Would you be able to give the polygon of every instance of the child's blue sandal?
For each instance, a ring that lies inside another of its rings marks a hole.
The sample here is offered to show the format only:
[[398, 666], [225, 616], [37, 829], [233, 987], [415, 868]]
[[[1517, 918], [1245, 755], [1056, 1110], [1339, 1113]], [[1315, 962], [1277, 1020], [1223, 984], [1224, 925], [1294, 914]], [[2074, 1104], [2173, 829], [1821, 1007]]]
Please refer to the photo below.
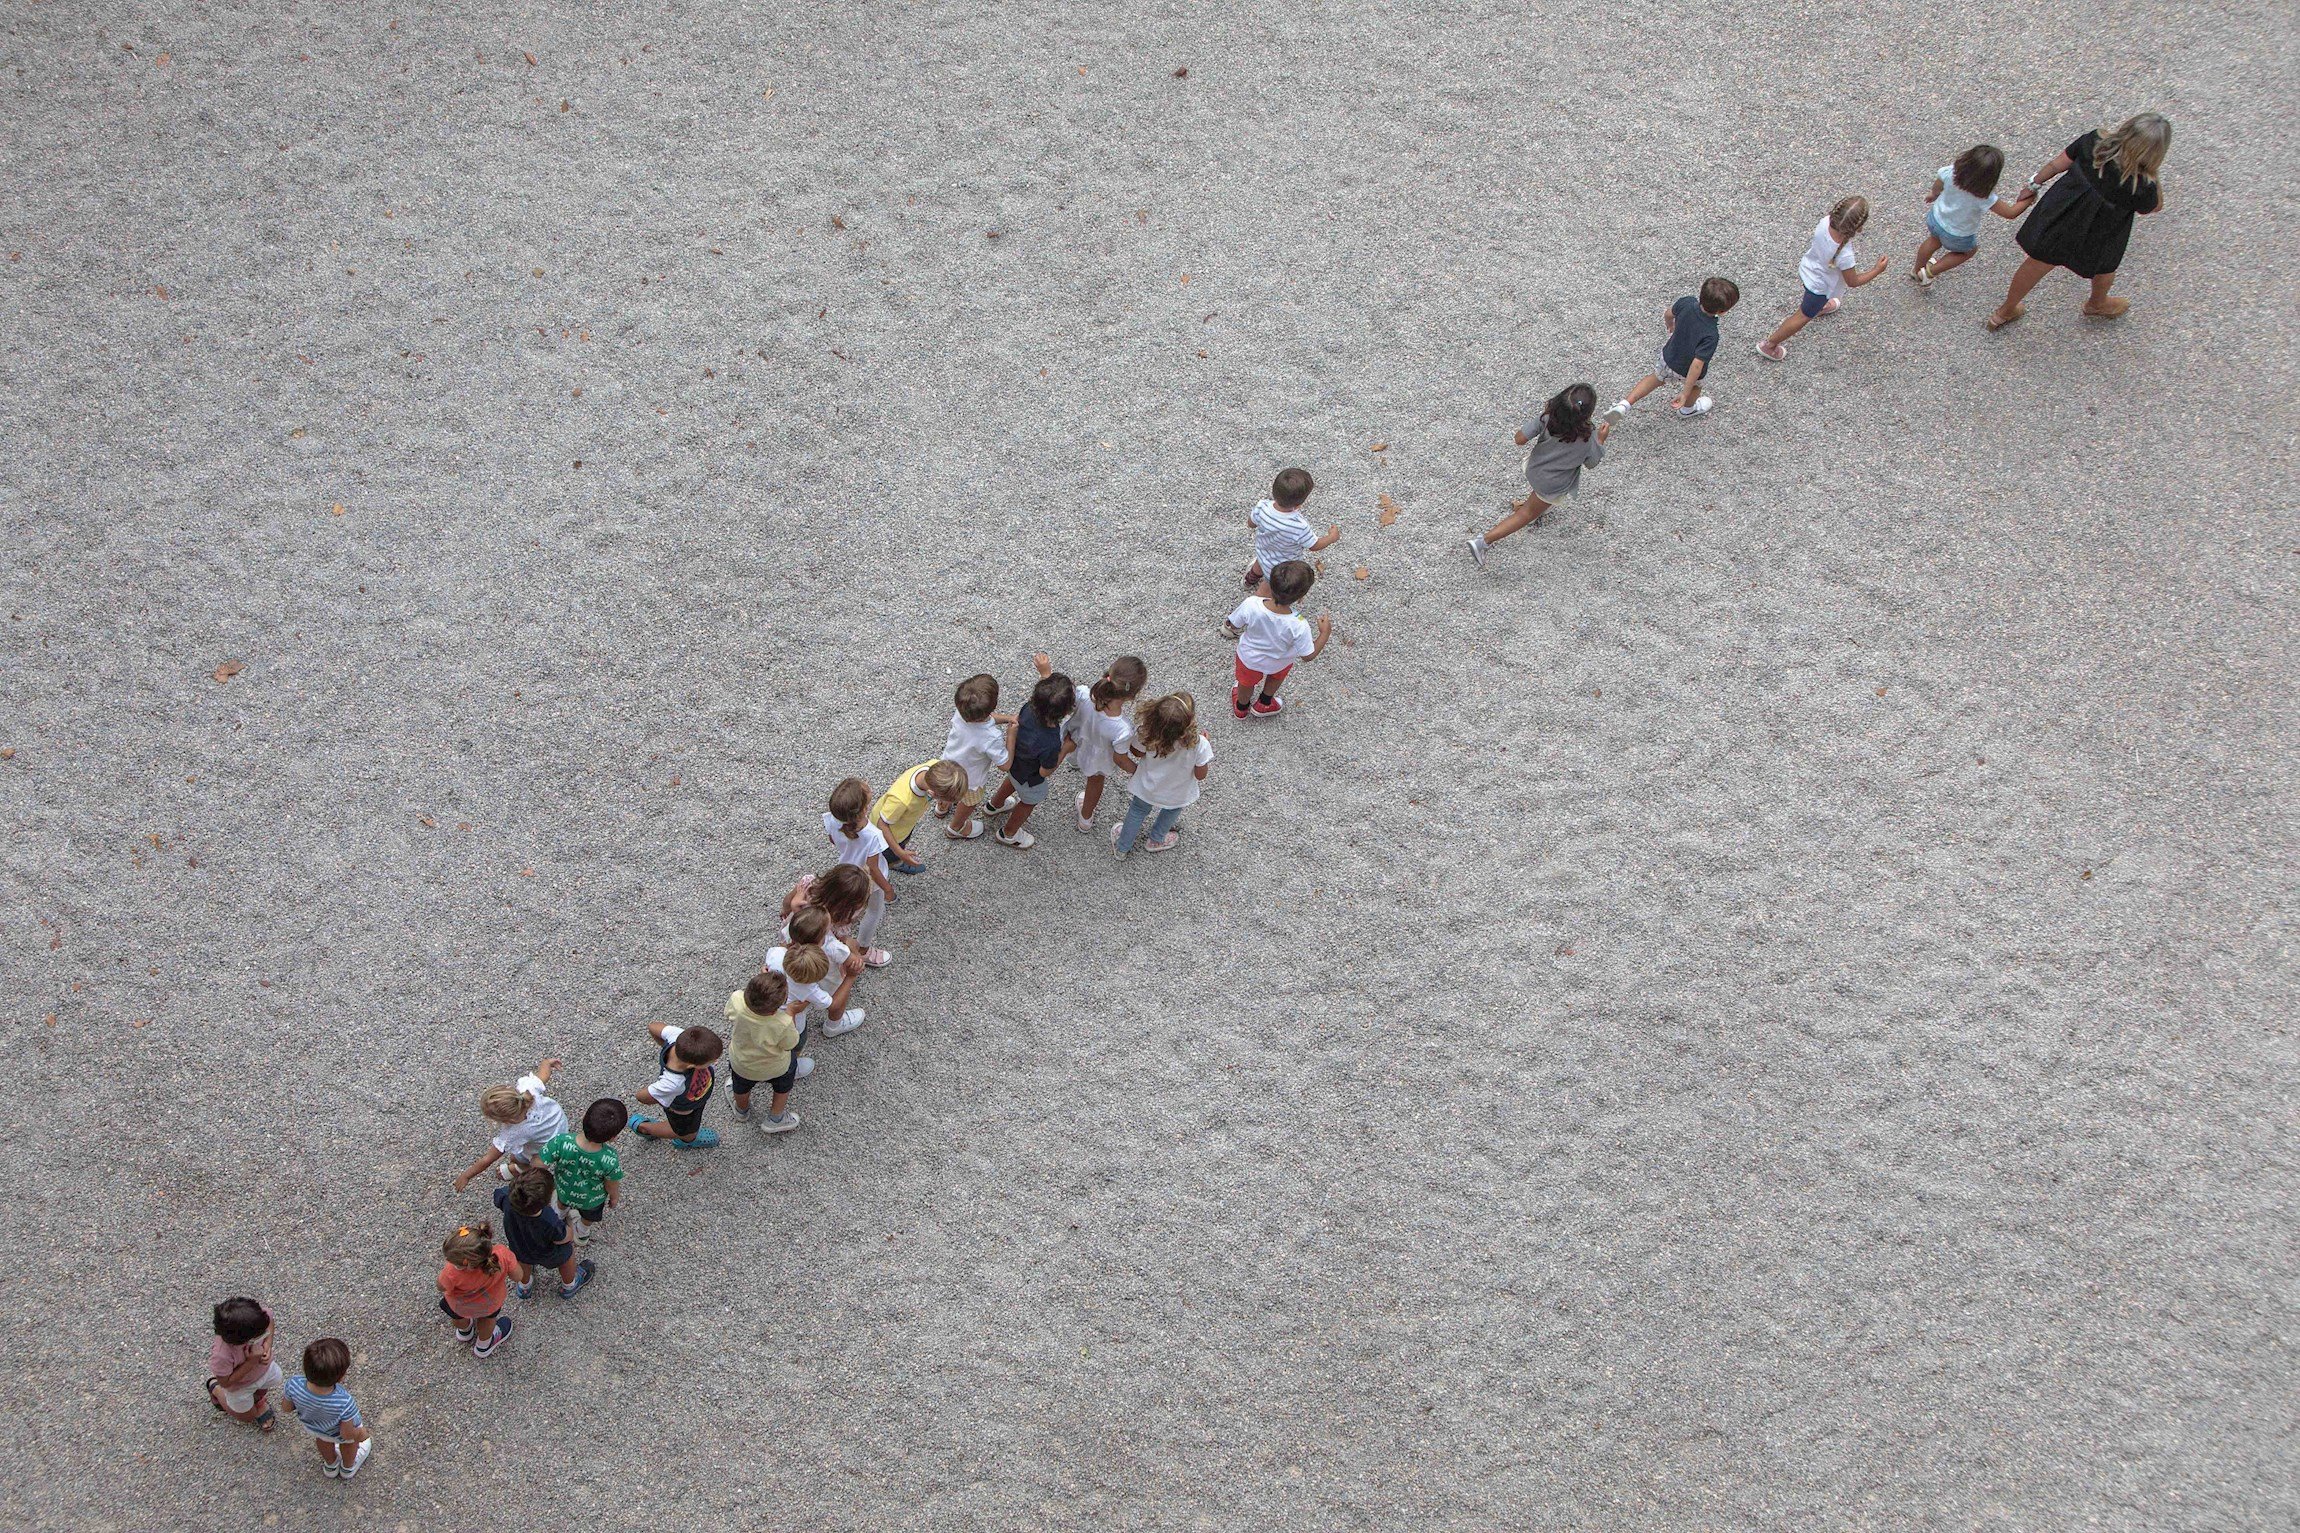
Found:
[[684, 1150], [712, 1148], [717, 1146], [719, 1138], [715, 1130], [706, 1127], [697, 1129], [695, 1137], [691, 1140], [680, 1139], [675, 1137], [670, 1141], [675, 1147]]

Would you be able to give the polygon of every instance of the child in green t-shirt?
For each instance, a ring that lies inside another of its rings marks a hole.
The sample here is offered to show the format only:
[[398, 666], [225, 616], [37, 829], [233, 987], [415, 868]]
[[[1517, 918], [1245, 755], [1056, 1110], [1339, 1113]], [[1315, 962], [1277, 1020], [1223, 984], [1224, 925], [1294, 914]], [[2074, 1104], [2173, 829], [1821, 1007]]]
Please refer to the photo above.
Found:
[[552, 1171], [560, 1207], [580, 1216], [574, 1232], [578, 1241], [588, 1241], [593, 1225], [605, 1219], [607, 1209], [618, 1203], [621, 1172], [619, 1156], [611, 1142], [625, 1129], [629, 1112], [619, 1099], [611, 1097], [595, 1100], [584, 1113], [579, 1133], [561, 1133], [547, 1142], [540, 1155], [541, 1163]]

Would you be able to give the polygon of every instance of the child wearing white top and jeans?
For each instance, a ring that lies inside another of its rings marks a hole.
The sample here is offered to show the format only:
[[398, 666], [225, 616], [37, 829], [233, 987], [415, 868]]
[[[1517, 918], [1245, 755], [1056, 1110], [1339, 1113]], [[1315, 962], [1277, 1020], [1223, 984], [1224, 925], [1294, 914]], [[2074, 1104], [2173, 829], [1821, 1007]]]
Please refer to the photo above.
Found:
[[863, 948], [867, 966], [880, 969], [891, 963], [891, 954], [874, 943], [888, 906], [897, 900], [884, 867], [888, 844], [884, 834], [870, 818], [874, 795], [865, 780], [852, 777], [841, 781], [832, 792], [822, 822], [827, 837], [836, 850], [839, 864], [861, 867], [870, 884], [865, 910], [855, 928], [855, 937]]
[[1851, 242], [1864, 229], [1871, 210], [1865, 197], [1852, 196], [1841, 199], [1815, 228], [1799, 267], [1804, 292], [1798, 312], [1789, 316], [1756, 348], [1761, 356], [1770, 361], [1786, 360], [1785, 343], [1816, 317], [1837, 311], [1845, 291], [1871, 283], [1887, 268], [1888, 258], [1881, 256], [1863, 269]]
[[[1315, 488], [1311, 475], [1302, 468], [1287, 468], [1274, 477], [1270, 497], [1256, 505], [1247, 517], [1247, 526], [1254, 535], [1255, 556], [1244, 575], [1243, 588], [1249, 595], [1258, 591], [1270, 572], [1288, 560], [1307, 560], [1311, 554], [1335, 545], [1341, 536], [1338, 525], [1331, 525], [1323, 535], [1317, 534], [1300, 511]], [[1221, 628], [1225, 637], [1234, 640], [1239, 636], [1233, 623], [1226, 621]]]
[[1180, 840], [1176, 824], [1183, 810], [1198, 800], [1213, 757], [1213, 747], [1196, 726], [1194, 699], [1185, 692], [1143, 702], [1136, 712], [1134, 742], [1116, 755], [1117, 766], [1132, 774], [1130, 805], [1111, 839], [1115, 856], [1122, 861], [1141, 843], [1150, 852], [1170, 850]]
[[1277, 564], [1256, 595], [1241, 603], [1231, 614], [1230, 623], [1239, 633], [1234, 669], [1233, 712], [1238, 719], [1275, 716], [1284, 708], [1278, 690], [1297, 661], [1316, 658], [1331, 637], [1332, 615], [1322, 613], [1315, 627], [1293, 611], [1316, 580], [1313, 567], [1299, 559]]
[[1911, 278], [1922, 287], [1930, 287], [1937, 276], [1966, 262], [1977, 249], [1981, 221], [1990, 211], [2007, 220], [2018, 220], [2038, 195], [2032, 187], [2011, 198], [1995, 192], [2004, 164], [2002, 151], [1986, 143], [1965, 150], [1952, 164], [1941, 167], [1927, 196], [1926, 235], [1917, 250]]

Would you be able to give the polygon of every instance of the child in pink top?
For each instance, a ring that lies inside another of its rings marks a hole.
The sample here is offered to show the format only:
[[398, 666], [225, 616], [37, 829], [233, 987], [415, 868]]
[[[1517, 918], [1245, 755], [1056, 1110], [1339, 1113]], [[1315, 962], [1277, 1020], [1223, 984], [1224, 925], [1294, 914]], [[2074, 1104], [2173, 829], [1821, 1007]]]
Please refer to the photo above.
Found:
[[282, 1388], [284, 1380], [272, 1357], [273, 1321], [268, 1311], [251, 1298], [233, 1297], [217, 1304], [212, 1315], [216, 1336], [209, 1357], [211, 1373], [206, 1382], [208, 1395], [215, 1408], [269, 1433], [277, 1417], [267, 1395]]

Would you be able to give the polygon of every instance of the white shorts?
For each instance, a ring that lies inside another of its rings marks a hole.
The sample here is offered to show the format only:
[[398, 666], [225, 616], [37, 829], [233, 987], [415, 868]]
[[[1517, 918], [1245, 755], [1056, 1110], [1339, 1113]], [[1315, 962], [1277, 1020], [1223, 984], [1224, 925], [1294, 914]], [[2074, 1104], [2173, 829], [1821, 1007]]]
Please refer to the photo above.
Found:
[[268, 1391], [276, 1395], [285, 1385], [282, 1374], [276, 1363], [268, 1364], [265, 1373], [252, 1383], [242, 1388], [219, 1386], [218, 1393], [228, 1409], [235, 1412], [245, 1412], [253, 1409], [256, 1393]]

